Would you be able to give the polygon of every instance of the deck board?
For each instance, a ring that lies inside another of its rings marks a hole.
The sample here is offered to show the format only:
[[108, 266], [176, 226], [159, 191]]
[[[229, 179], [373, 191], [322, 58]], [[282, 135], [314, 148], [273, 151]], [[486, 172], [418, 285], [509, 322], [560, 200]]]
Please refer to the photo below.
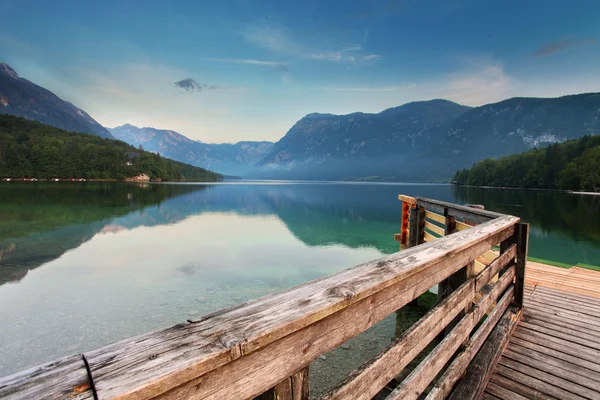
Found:
[[523, 316], [486, 388], [483, 399], [600, 399], [600, 272], [585, 270], [578, 268], [564, 269], [528, 261], [525, 280], [526, 284]]

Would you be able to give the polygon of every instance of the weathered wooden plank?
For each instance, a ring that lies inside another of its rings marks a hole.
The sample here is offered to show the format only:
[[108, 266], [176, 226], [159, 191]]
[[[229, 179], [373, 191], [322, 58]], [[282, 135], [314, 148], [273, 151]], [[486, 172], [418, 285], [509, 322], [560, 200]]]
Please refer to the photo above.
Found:
[[[539, 391], [533, 388], [531, 388], [515, 380], [509, 379], [503, 376], [498, 374], [494, 374], [489, 382], [509, 390], [514, 393], [524, 396], [528, 399], [545, 400], [561, 400], [557, 398], [550, 396]], [[509, 397], [504, 400], [511, 400], [511, 398]]]
[[473, 317], [473, 313], [468, 313], [454, 328], [415, 369], [409, 375], [395, 390], [391, 392], [387, 399], [392, 400], [416, 400], [424, 390], [445, 365], [455, 352], [468, 337], [476, 322]]
[[[551, 361], [547, 362], [548, 356], [541, 360], [529, 351], [526, 355], [521, 352], [514, 352], [510, 345], [503, 354], [504, 357], [536, 369], [556, 376], [572, 383], [578, 387], [584, 387], [580, 392], [579, 389], [572, 390], [567, 387], [564, 388], [579, 394], [585, 397], [589, 397], [590, 393], [594, 397], [600, 397], [600, 385], [598, 381], [590, 378], [588, 375], [581, 375], [581, 371], [586, 373], [587, 369], [579, 368], [579, 372], [573, 372], [571, 367], [565, 363], [556, 363]], [[588, 390], [582, 390], [586, 388]], [[566, 366], [566, 368], [561, 367]]]
[[593, 362], [597, 362], [600, 358], [600, 354], [595, 350], [563, 339], [550, 336], [526, 329], [519, 326], [512, 335], [514, 336], [529, 341], [540, 343], [542, 342], [546, 345], [551, 345], [556, 349], [568, 354]]
[[4, 400], [56, 399], [88, 400], [94, 398], [88, 377], [88, 373], [81, 355], [72, 355], [47, 364], [32, 368], [10, 376], [0, 378], [0, 397]]
[[482, 400], [504, 400], [490, 394], [488, 392], [484, 392], [482, 396]]
[[507, 367], [499, 363], [496, 369], [496, 375], [500, 375], [507, 379], [515, 382], [519, 382], [536, 391], [555, 399], [566, 400], [575, 398], [579, 400], [582, 398], [559, 387], [554, 386], [535, 377]]
[[[600, 309], [600, 301], [592, 302], [585, 302], [575, 298], [566, 296], [559, 296], [545, 292], [542, 290], [535, 290], [535, 299], [548, 300], [557, 303], [568, 305], [575, 305], [579, 308], [582, 308], [596, 310]], [[539, 289], [546, 289], [540, 286]], [[591, 300], [596, 300], [592, 298], [588, 298]], [[570, 294], [569, 292], [564, 294]]]
[[591, 333], [596, 335], [600, 335], [600, 328], [589, 325], [584, 321], [565, 318], [565, 317], [558, 316], [548, 312], [543, 312], [533, 309], [526, 305], [524, 308], [524, 316], [533, 321], [541, 321], [560, 326], [567, 327], [573, 330], [585, 333]]
[[[515, 361], [503, 356], [499, 361], [499, 365], [520, 372], [520, 373], [544, 382], [549, 386], [563, 389], [562, 397], [560, 398], [567, 400], [574, 400], [593, 399], [597, 397], [593, 392], [566, 380], [556, 376], [531, 367]], [[526, 379], [525, 383], [529, 384], [529, 378], [524, 378]], [[520, 381], [524, 381], [522, 377]], [[548, 394], [554, 395], [552, 392]]]
[[467, 399], [474, 399], [480, 397], [492, 374], [507, 344], [511, 334], [516, 326], [519, 320], [521, 312], [517, 307], [510, 306], [492, 332], [479, 352], [473, 360], [467, 369], [466, 375], [458, 383], [449, 398], [450, 400]]
[[369, 262], [328, 277], [246, 303], [242, 305], [210, 315], [190, 325], [182, 324], [124, 341], [90, 353], [88, 357], [99, 393], [104, 397], [119, 396], [125, 398], [148, 397], [160, 394], [186, 383], [206, 373], [302, 329], [426, 269], [442, 265], [466, 264], [476, 255], [490, 249], [492, 245], [512, 235], [518, 218], [507, 216], [477, 226], [470, 230], [439, 239], [434, 243], [427, 244]]
[[409, 196], [403, 195], [398, 195], [398, 199], [401, 201], [406, 203], [412, 205], [416, 204], [417, 200], [414, 198]]
[[418, 229], [417, 240], [417, 244], [421, 244], [425, 242], [425, 224], [426, 220], [425, 217], [425, 213], [426, 211], [424, 207], [420, 206], [418, 208]]
[[292, 400], [310, 400], [310, 388], [309, 367], [307, 367], [302, 370], [291, 377], [292, 381], [292, 394], [293, 392]]
[[600, 318], [585, 314], [581, 312], [576, 308], [569, 310], [565, 309], [561, 307], [556, 307], [550, 304], [543, 303], [536, 300], [534, 297], [528, 299], [527, 307], [531, 308], [533, 310], [539, 310], [546, 313], [586, 322], [589, 325], [591, 325], [597, 329], [600, 328]]
[[423, 234], [424, 240], [426, 242], [430, 242], [434, 240], [438, 239], [438, 238], [425, 231]]
[[[574, 335], [569, 332], [565, 332], [564, 328], [556, 327], [552, 328], [539, 324], [534, 324], [524, 320], [520, 321], [520, 327], [528, 330], [533, 331], [550, 336], [563, 339], [569, 342], [579, 344], [596, 350], [600, 350], [600, 344], [595, 336], [591, 335], [586, 335], [586, 337], [580, 337], [585, 334]], [[599, 360], [600, 358], [600, 352], [599, 354]]]
[[474, 280], [465, 283], [453, 293], [447, 297], [407, 330], [377, 356], [371, 359], [351, 374], [338, 386], [322, 397], [322, 400], [337, 400], [346, 399], [351, 397], [356, 400], [370, 399], [378, 393], [383, 386], [401, 372], [411, 360], [419, 354], [436, 336], [471, 300], [474, 294]]
[[500, 255], [495, 259], [477, 275], [476, 280], [476, 290], [479, 291], [486, 284], [491, 280], [491, 278], [500, 272], [500, 270], [510, 263], [515, 257], [517, 248], [514, 244], [508, 248], [506, 252]]
[[466, 218], [478, 224], [484, 223], [494, 219], [503, 217], [504, 214], [458, 205], [451, 203], [435, 200], [418, 197], [416, 197], [417, 205], [422, 206], [431, 211], [441, 214], [443, 214], [445, 208], [449, 209], [449, 213], [457, 218]]
[[[466, 369], [468, 365], [480, 349], [484, 342], [505, 312], [511, 302], [514, 291], [511, 287], [502, 297], [499, 301], [495, 309], [481, 325], [469, 340], [462, 352], [458, 355], [437, 382], [426, 398], [426, 400], [441, 400], [446, 398], [450, 393], [454, 385], [460, 378]], [[487, 305], [483, 304], [483, 306], [478, 306], [482, 309]]]
[[589, 316], [598, 318], [600, 315], [600, 305], [598, 306], [587, 304], [583, 304], [572, 301], [568, 299], [559, 299], [551, 297], [548, 297], [538, 293], [531, 299], [532, 301], [550, 305], [554, 308], [560, 308], [568, 310], [576, 309], [577, 311], [581, 313]]
[[515, 293], [514, 304], [521, 309], [523, 306], [525, 278], [525, 272], [527, 260], [529, 233], [529, 224], [520, 222], [516, 225], [515, 230], [516, 241], [517, 247], [516, 264]]
[[419, 244], [418, 242], [419, 230], [419, 222], [418, 217], [419, 219], [418, 209], [415, 207], [411, 207], [409, 211], [409, 222], [408, 233], [409, 231], [408, 247], [413, 247]]
[[463, 222], [457, 221], [456, 222], [456, 229], [457, 231], [461, 231], [469, 229], [473, 227], [472, 225], [469, 225]]
[[430, 274], [425, 278], [421, 275], [414, 275], [371, 296], [349, 306], [345, 309], [285, 337], [267, 346], [233, 361], [196, 379], [192, 380], [159, 398], [163, 399], [185, 399], [193, 396], [204, 399], [250, 398], [274, 385], [297, 370], [308, 365], [320, 355], [329, 351], [372, 326], [429, 289], [432, 285], [455, 271], [456, 267], [449, 267], [434, 273], [431, 268], [425, 271]]
[[528, 398], [521, 395], [517, 393], [503, 387], [497, 385], [492, 382], [489, 382], [486, 388], [486, 391], [495, 396], [501, 399], [514, 400], [528, 400]]
[[433, 221], [435, 221], [441, 224], [445, 224], [445, 217], [442, 215], [429, 211], [426, 210], [426, 212], [425, 217]]
[[427, 229], [440, 236], [444, 236], [444, 229], [427, 221], [425, 223], [425, 229]]
[[[549, 331], [558, 333], [554, 336], [565, 338], [572, 338], [571, 342], [582, 344], [600, 351], [600, 341], [597, 335], [596, 335], [591, 331], [587, 331], [587, 332], [574, 329], [569, 326], [564, 326], [538, 319], [534, 319], [524, 318], [521, 322], [522, 326], [540, 332], [547, 332]], [[538, 329], [533, 327], [540, 327]]]
[[561, 291], [543, 286], [540, 286], [538, 291], [541, 295], [557, 297], [561, 299], [567, 299], [570, 301], [596, 306], [600, 304], [600, 300], [596, 298], [588, 296], [579, 295], [574, 293]]
[[589, 374], [600, 374], [600, 364], [586, 360], [580, 358], [553, 348], [551, 344], [543, 345], [546, 343], [542, 342], [534, 343], [515, 336], [510, 339], [511, 345], [514, 344], [513, 350], [517, 351], [522, 348], [525, 348], [548, 357], [554, 359], [558, 362], [564, 361], [585, 369], [591, 371]]

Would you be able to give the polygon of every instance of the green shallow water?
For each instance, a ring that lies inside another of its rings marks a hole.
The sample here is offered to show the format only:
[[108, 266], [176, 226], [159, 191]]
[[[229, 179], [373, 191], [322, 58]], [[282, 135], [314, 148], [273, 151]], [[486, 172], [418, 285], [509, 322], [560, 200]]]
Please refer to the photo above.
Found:
[[[219, 184], [170, 184], [68, 183], [0, 184], [0, 377], [66, 355], [89, 350], [135, 335], [172, 324], [327, 275], [398, 250], [392, 236], [399, 230], [400, 208], [397, 194], [420, 196], [458, 203], [480, 203], [490, 210], [517, 215], [531, 224], [530, 255], [562, 263], [600, 265], [600, 197], [547, 192], [466, 188], [446, 185], [322, 183], [264, 182], [260, 183], [235, 182]], [[393, 319], [374, 329], [381, 343], [388, 343], [394, 335]], [[353, 344], [353, 348], [367, 347], [369, 355], [375, 351], [365, 344]], [[326, 368], [329, 360], [318, 361], [315, 368]]]

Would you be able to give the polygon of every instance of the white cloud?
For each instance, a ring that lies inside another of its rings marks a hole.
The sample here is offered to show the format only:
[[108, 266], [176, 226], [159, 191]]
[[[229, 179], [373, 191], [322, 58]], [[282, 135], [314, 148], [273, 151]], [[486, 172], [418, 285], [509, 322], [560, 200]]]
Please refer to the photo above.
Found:
[[370, 86], [360, 87], [330, 87], [318, 88], [317, 90], [329, 91], [336, 92], [382, 92], [403, 92], [414, 88], [417, 86], [414, 84], [403, 84], [399, 85], [394, 85], [376, 86], [368, 87]]
[[376, 54], [366, 54], [362, 46], [354, 44], [349, 46], [337, 46], [337, 49], [325, 48], [322, 46], [308, 46], [297, 41], [292, 38], [287, 29], [270, 25], [250, 26], [244, 33], [244, 38], [248, 41], [256, 45], [287, 56], [303, 59], [321, 60], [333, 62], [343, 62], [352, 64], [359, 63], [367, 63], [376, 61], [382, 57]]
[[479, 58], [466, 60], [460, 70], [449, 74], [440, 84], [439, 96], [451, 100], [461, 103], [471, 105], [479, 105], [502, 100], [514, 95], [515, 82], [504, 70], [503, 65], [491, 59]]
[[273, 61], [267, 61], [251, 59], [236, 59], [212, 58], [211, 61], [222, 62], [235, 63], [255, 65], [277, 67], [281, 65], [285, 65], [285, 62]]

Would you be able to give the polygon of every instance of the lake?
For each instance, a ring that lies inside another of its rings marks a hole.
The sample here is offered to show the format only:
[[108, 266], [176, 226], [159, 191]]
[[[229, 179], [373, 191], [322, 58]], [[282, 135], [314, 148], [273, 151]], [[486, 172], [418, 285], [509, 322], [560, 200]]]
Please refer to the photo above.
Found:
[[[481, 203], [489, 210], [516, 215], [531, 224], [529, 255], [562, 263], [600, 265], [600, 197], [544, 191], [485, 189], [426, 184], [318, 183], [295, 182], [226, 182], [218, 184], [33, 183], [0, 184], [0, 377], [69, 354], [90, 350], [128, 337], [170, 325], [327, 275], [398, 250], [393, 234], [399, 231], [401, 204], [397, 199], [398, 193], [460, 203]], [[363, 352], [353, 363], [359, 365], [364, 354], [374, 354], [394, 336], [394, 320], [390, 319], [374, 327], [368, 344], [356, 342]], [[334, 353], [326, 360], [317, 360], [323, 369], [336, 357], [353, 358]]]

